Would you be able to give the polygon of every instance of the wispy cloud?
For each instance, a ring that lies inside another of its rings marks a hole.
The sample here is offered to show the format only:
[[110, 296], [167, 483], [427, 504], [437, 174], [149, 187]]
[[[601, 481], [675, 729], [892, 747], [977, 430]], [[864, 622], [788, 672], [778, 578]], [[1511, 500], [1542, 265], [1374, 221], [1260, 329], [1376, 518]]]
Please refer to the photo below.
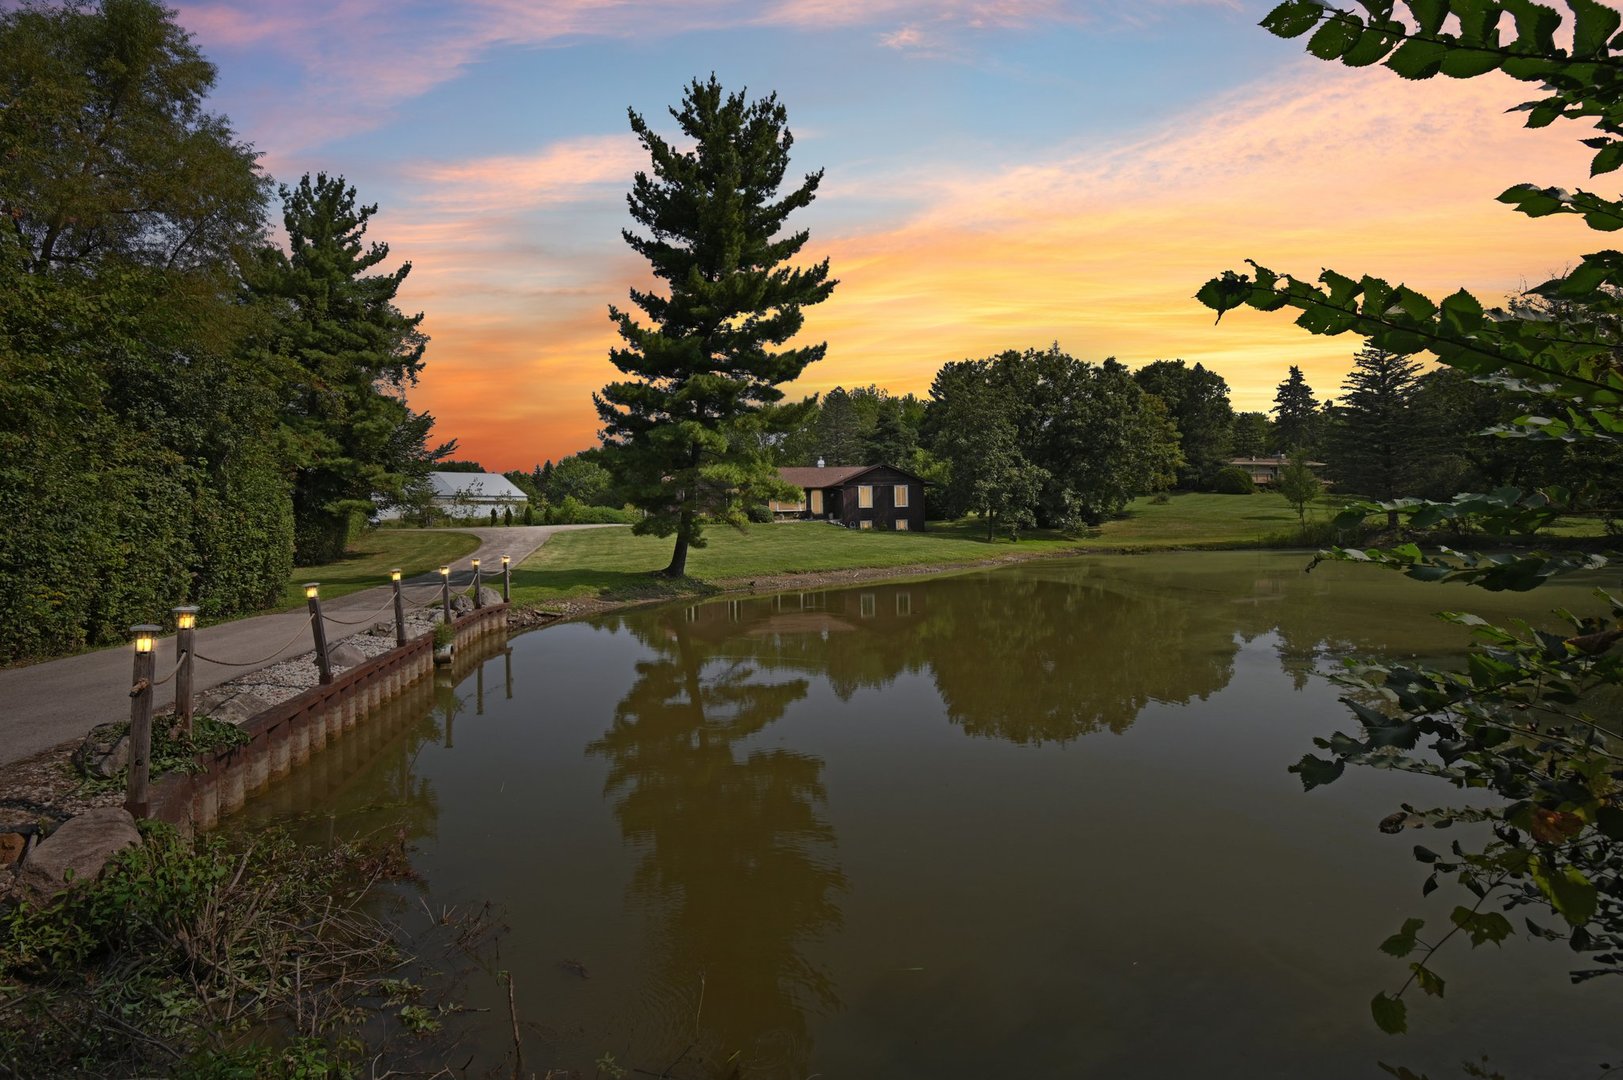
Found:
[[[1357, 342], [1310, 337], [1281, 314], [1233, 313], [1219, 327], [1191, 295], [1209, 275], [1249, 258], [1310, 277], [1322, 267], [1387, 276], [1436, 295], [1464, 286], [1492, 298], [1559, 268], [1594, 245], [1594, 235], [1566, 219], [1531, 221], [1493, 201], [1499, 190], [1522, 179], [1571, 185], [1585, 177], [1587, 156], [1568, 130], [1527, 131], [1502, 111], [1521, 96], [1518, 87], [1494, 81], [1406, 83], [1383, 72], [1348, 72], [1309, 63], [1287, 77], [1255, 84], [1202, 111], [1133, 137], [1073, 144], [1042, 160], [1007, 164], [930, 161], [870, 178], [870, 186], [904, 195], [890, 219], [841, 226], [843, 207], [864, 197], [862, 186], [829, 184], [815, 209], [822, 220], [804, 257], [830, 257], [841, 284], [831, 301], [808, 312], [807, 339], [829, 341], [829, 358], [807, 372], [794, 393], [873, 381], [900, 391], [923, 391], [941, 362], [1057, 341], [1081, 357], [1117, 356], [1131, 365], [1173, 356], [1206, 363], [1227, 377], [1240, 407], [1265, 408], [1287, 364], [1302, 364], [1320, 395], [1336, 392]], [[413, 278], [436, 342], [422, 396], [474, 455], [503, 464], [565, 453], [589, 443], [596, 425], [588, 394], [616, 375], [605, 359], [614, 335], [603, 313], [647, 272], [618, 241], [625, 185], [637, 164], [634, 146], [606, 138], [557, 144], [532, 155], [416, 166], [409, 173], [421, 187], [385, 233], [420, 266]]]
[[248, 0], [209, 0], [180, 4], [180, 21], [210, 50], [251, 48], [278, 56], [303, 72], [298, 85], [267, 101], [264, 127], [277, 133], [271, 152], [286, 157], [387, 122], [404, 104], [453, 79], [496, 47], [544, 47], [583, 37], [650, 40], [691, 31], [752, 27], [807, 29], [873, 27], [890, 47], [946, 53], [950, 38], [992, 29], [1019, 29], [1050, 23], [1135, 24], [1178, 6], [1231, 6], [1233, 0], [1147, 0], [1127, 6], [1106, 0], [780, 0], [766, 5], [748, 0], [480, 0], [427, 7], [404, 6], [381, 0], [282, 0], [273, 7]]

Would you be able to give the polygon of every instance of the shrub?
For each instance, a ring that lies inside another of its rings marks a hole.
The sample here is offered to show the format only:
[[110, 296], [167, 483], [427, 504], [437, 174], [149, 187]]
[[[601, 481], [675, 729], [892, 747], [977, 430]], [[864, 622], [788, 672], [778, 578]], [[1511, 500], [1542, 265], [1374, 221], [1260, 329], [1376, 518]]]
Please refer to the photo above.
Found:
[[513, 523], [514, 514], [510, 505], [503, 509], [503, 527], [510, 527]]
[[746, 515], [749, 521], [759, 524], [769, 524], [775, 520], [770, 506], [763, 504], [756, 504], [746, 507]]
[[522, 524], [526, 526], [531, 526], [535, 524], [534, 515], [534, 510], [532, 504], [526, 503], [522, 515]]
[[1231, 465], [1219, 471], [1214, 478], [1213, 487], [1214, 492], [1224, 494], [1250, 494], [1255, 492], [1256, 487], [1250, 475], [1244, 469]]
[[498, 513], [496, 507], [491, 507], [489, 514], [489, 523], [492, 528], [498, 525]]

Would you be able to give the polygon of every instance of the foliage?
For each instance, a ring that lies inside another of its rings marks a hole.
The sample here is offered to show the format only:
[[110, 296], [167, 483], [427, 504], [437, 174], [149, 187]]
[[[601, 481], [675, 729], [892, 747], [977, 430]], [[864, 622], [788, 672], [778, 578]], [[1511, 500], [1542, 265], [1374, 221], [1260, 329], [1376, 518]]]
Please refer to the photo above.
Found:
[[274, 315], [258, 345], [267, 367], [282, 373], [282, 419], [294, 466], [295, 559], [300, 562], [329, 562], [344, 551], [351, 513], [371, 513], [376, 498], [392, 504], [406, 501], [408, 486], [424, 484], [433, 461], [454, 451], [454, 443], [428, 450], [425, 440], [434, 420], [407, 407], [404, 392], [417, 381], [427, 340], [418, 328], [423, 315], [405, 316], [394, 305], [394, 297], [412, 267], [408, 262], [389, 273], [367, 273], [388, 258], [388, 245], [365, 239], [376, 205], [357, 204], [355, 189], [338, 177], [305, 175], [296, 187], [280, 188], [289, 250], [262, 247], [244, 268], [249, 294]]
[[[1389, 1033], [1407, 1029], [1406, 991], [1441, 995], [1445, 984], [1432, 963], [1441, 944], [1463, 933], [1473, 946], [1500, 941], [1516, 930], [1503, 913], [1525, 908], [1544, 913], [1523, 923], [1532, 936], [1566, 941], [1595, 965], [1573, 972], [1574, 981], [1623, 971], [1623, 815], [1618, 795], [1623, 765], [1599, 717], [1623, 681], [1618, 602], [1604, 592], [1606, 616], [1565, 615], [1569, 636], [1493, 626], [1465, 613], [1444, 616], [1475, 628], [1480, 641], [1463, 671], [1437, 671], [1403, 665], [1361, 665], [1342, 677], [1362, 736], [1340, 733], [1317, 743], [1329, 756], [1306, 755], [1295, 769], [1307, 789], [1338, 779], [1348, 763], [1416, 772], [1500, 797], [1488, 805], [1404, 810], [1382, 824], [1395, 831], [1411, 824], [1481, 823], [1491, 839], [1472, 847], [1456, 840], [1446, 855], [1418, 846], [1414, 857], [1431, 868], [1423, 892], [1450, 876], [1476, 897], [1475, 905], [1457, 907], [1443, 936], [1424, 942], [1421, 920], [1411, 918], [1382, 948], [1401, 959], [1421, 950], [1401, 988], [1370, 1003], [1375, 1023]], [[1616, 444], [1623, 429], [1623, 369], [1617, 365], [1623, 254], [1604, 251], [1586, 256], [1572, 272], [1530, 290], [1547, 308], [1490, 309], [1463, 289], [1437, 303], [1400, 284], [1324, 270], [1315, 283], [1252, 264], [1253, 274], [1226, 273], [1203, 286], [1198, 297], [1219, 314], [1245, 304], [1265, 311], [1296, 308], [1298, 325], [1316, 334], [1355, 333], [1373, 349], [1403, 357], [1425, 349], [1444, 363], [1520, 400], [1540, 400], [1544, 407], [1498, 427], [1497, 435], [1544, 442]], [[1309, 52], [1353, 66], [1382, 63], [1405, 78], [1470, 77], [1497, 70], [1540, 86], [1544, 95], [1521, 106], [1532, 128], [1563, 118], [1588, 118], [1595, 124], [1593, 176], [1623, 165], [1623, 85], [1611, 50], [1623, 47], [1623, 15], [1592, 0], [1571, 0], [1571, 49], [1555, 44], [1562, 14], [1543, 4], [1489, 0], [1408, 0], [1409, 22], [1396, 20], [1392, 0], [1364, 3], [1366, 17], [1306, 0], [1290, 0], [1271, 11], [1263, 25], [1284, 38], [1311, 33]], [[1481, 554], [1404, 544], [1387, 551], [1335, 551], [1327, 555], [1392, 566], [1423, 580], [1464, 580], [1492, 589], [1529, 589], [1556, 573], [1605, 565], [1600, 555]], [[1553, 485], [1543, 491], [1509, 487], [1441, 502], [1409, 499], [1380, 504], [1418, 526], [1475, 519], [1492, 532], [1529, 532], [1565, 511], [1570, 494]], [[1519, 184], [1499, 198], [1527, 215], [1577, 214], [1598, 231], [1623, 229], [1623, 204], [1587, 193]], [[1513, 40], [1500, 40], [1506, 14], [1514, 20]]]
[[190, 598], [212, 616], [249, 610], [274, 600], [288, 569], [291, 526], [281, 462], [274, 448], [276, 399], [262, 372], [242, 356], [241, 345], [259, 314], [233, 302], [235, 252], [261, 234], [265, 183], [251, 147], [237, 141], [226, 120], [202, 108], [216, 73], [162, 6], [142, 0], [111, 0], [98, 8], [30, 6], [0, 13], [0, 161], [0, 218], [8, 223], [0, 242], [0, 486], [0, 660], [36, 657], [124, 639], [126, 628]]
[[[194, 717], [192, 734], [188, 736], [172, 728], [160, 716], [152, 729], [149, 762], [150, 776], [155, 777], [172, 772], [195, 774], [207, 768], [197, 760], [200, 754], [214, 754], [249, 742], [246, 731], [236, 725], [206, 716]], [[109, 778], [85, 776], [81, 779], [81, 791], [85, 793], [112, 792], [125, 790], [127, 783], [127, 766]], [[122, 723], [115, 728], [119, 737], [128, 733], [128, 723]]]
[[[339, 1064], [355, 1055], [328, 1041], [349, 1033], [404, 960], [389, 928], [364, 912], [363, 903], [378, 879], [408, 873], [398, 848], [343, 845], [330, 849], [297, 845], [285, 833], [260, 831], [246, 844], [211, 835], [189, 843], [168, 825], [143, 824], [144, 843], [118, 854], [95, 882], [70, 890], [44, 907], [23, 903], [0, 916], [0, 982], [7, 984], [6, 1005], [0, 1009], [0, 1069], [19, 1076], [63, 1075], [70, 1069], [100, 1075], [151, 1075], [172, 1069], [183, 1075], [230, 1075], [225, 1065], [253, 1063], [254, 1075], [340, 1076]], [[257, 1049], [248, 1043], [272, 1024], [284, 1025], [297, 1040], [282, 1052]]]
[[454, 644], [456, 636], [455, 626], [448, 622], [441, 621], [435, 623], [433, 631], [434, 645], [438, 648], [444, 648]]
[[1272, 430], [1275, 451], [1288, 455], [1300, 452], [1312, 452], [1317, 446], [1323, 419], [1319, 404], [1299, 367], [1291, 364], [1286, 378], [1276, 389], [1274, 412], [1275, 420]]
[[1232, 454], [1234, 417], [1225, 380], [1199, 363], [1190, 368], [1181, 360], [1157, 360], [1134, 372], [1134, 379], [1143, 390], [1161, 399], [1178, 431], [1178, 446], [1184, 460], [1178, 472], [1178, 486], [1188, 489], [1198, 489], [1209, 485]]
[[[1345, 381], [1341, 402], [1333, 411], [1334, 422], [1329, 439], [1328, 458], [1338, 487], [1384, 501], [1414, 494], [1420, 478], [1422, 456], [1431, 435], [1417, 424], [1412, 404], [1420, 365], [1411, 359], [1374, 348], [1361, 349]], [[1389, 521], [1389, 528], [1397, 525], [1395, 512]]]
[[1212, 489], [1216, 494], [1245, 495], [1255, 493], [1256, 486], [1250, 474], [1245, 468], [1230, 466], [1219, 470], [1213, 478]]
[[638, 511], [622, 508], [586, 505], [566, 496], [562, 502], [544, 507], [541, 524], [552, 525], [591, 524], [614, 524], [633, 525], [642, 517]]
[[551, 472], [541, 494], [549, 503], [562, 503], [566, 498], [589, 505], [599, 505], [612, 486], [613, 478], [604, 466], [582, 455], [573, 455], [559, 461]]
[[1306, 508], [1323, 494], [1323, 484], [1302, 455], [1293, 456], [1279, 471], [1272, 488], [1285, 499], [1297, 513], [1299, 524], [1306, 526]]
[[647, 326], [615, 307], [609, 310], [624, 344], [611, 351], [611, 362], [631, 379], [607, 385], [594, 399], [604, 426], [604, 444], [615, 449], [628, 500], [647, 512], [635, 529], [676, 540], [666, 576], [683, 576], [689, 547], [703, 545], [700, 516], [708, 513], [728, 522], [742, 521], [742, 506], [783, 488], [756, 437], [768, 423], [789, 423], [794, 416], [764, 409], [783, 399], [779, 388], [825, 354], [824, 344], [783, 348], [804, 326], [803, 308], [826, 300], [835, 286], [826, 261], [804, 269], [787, 266], [809, 239], [805, 231], [780, 235], [790, 214], [812, 202], [823, 174], [812, 173], [780, 199], [792, 143], [785, 110], [774, 95], [752, 102], [742, 94], [726, 94], [715, 77], [690, 83], [673, 115], [693, 149], [679, 151], [632, 110], [630, 124], [652, 161], [652, 174], [638, 172], [628, 200], [632, 217], [649, 235], [624, 231], [624, 238], [668, 287], [668, 296], [632, 289], [631, 300], [648, 318]]
[[1240, 412], [1235, 415], [1232, 430], [1232, 452], [1236, 457], [1249, 458], [1260, 457], [1267, 453], [1272, 440], [1272, 427], [1265, 412]]
[[[945, 364], [932, 384], [927, 427], [933, 440], [931, 449], [951, 466], [947, 513], [988, 509], [991, 500], [1002, 500], [1002, 515], [1019, 516], [1029, 512], [1038, 526], [1071, 531], [1099, 523], [1120, 512], [1131, 498], [1169, 484], [1180, 461], [1175, 430], [1161, 402], [1139, 388], [1125, 367], [1111, 359], [1097, 365], [1075, 360], [1055, 346], [1043, 351], [1006, 352], [994, 358]], [[1026, 507], [1026, 493], [1036, 486], [1036, 500]]]

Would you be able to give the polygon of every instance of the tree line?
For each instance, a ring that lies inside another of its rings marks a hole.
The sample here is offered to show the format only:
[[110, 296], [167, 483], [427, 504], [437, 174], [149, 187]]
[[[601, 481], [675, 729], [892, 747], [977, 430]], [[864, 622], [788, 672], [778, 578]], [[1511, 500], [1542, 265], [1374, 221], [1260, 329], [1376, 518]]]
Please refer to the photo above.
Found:
[[[260, 167], [256, 150], [206, 104], [217, 74], [169, 10], [151, 0], [106, 0], [94, 6], [23, 6], [0, 15], [0, 322], [0, 651], [4, 661], [122, 640], [130, 624], [152, 620], [173, 605], [192, 601], [212, 617], [253, 610], [277, 600], [293, 565], [326, 562], [341, 554], [355, 515], [406, 495], [444, 448], [428, 448], [432, 417], [412, 409], [405, 398], [423, 366], [422, 316], [401, 313], [394, 300], [410, 264], [384, 271], [389, 247], [366, 236], [374, 212], [341, 177], [318, 174], [278, 188]], [[286, 243], [271, 239], [272, 204], [278, 203]]]

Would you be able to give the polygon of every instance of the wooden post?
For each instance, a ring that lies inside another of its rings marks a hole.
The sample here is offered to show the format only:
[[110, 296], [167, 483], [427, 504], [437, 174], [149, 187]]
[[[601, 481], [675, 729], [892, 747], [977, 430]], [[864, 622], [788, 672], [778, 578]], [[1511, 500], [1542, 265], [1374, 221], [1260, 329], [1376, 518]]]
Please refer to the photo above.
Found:
[[452, 622], [452, 614], [450, 590], [450, 567], [442, 565], [439, 569], [442, 580], [442, 593], [443, 621], [448, 624]]
[[332, 677], [325, 631], [319, 595], [319, 583], [311, 582], [304, 586], [311, 618], [312, 628], [319, 679], [319, 683], [323, 685], [331, 683]]
[[397, 647], [404, 647], [407, 642], [402, 585], [402, 571], [397, 568], [391, 571], [396, 631]]
[[483, 607], [480, 595], [481, 581], [480, 560], [476, 558], [471, 560], [472, 574], [473, 602], [475, 609]]
[[510, 555], [504, 554], [501, 558], [501, 562], [503, 578], [502, 594], [504, 603], [511, 603], [511, 559]]
[[160, 629], [157, 625], [142, 624], [131, 627], [135, 646], [131, 698], [130, 751], [125, 809], [135, 818], [142, 819], [149, 815], [149, 794], [152, 714], [153, 710], [153, 682], [155, 675], [155, 643]]
[[177, 726], [188, 739], [193, 733], [194, 704], [193, 681], [195, 647], [194, 642], [198, 608], [194, 606], [181, 606], [173, 609], [177, 625], [176, 643], [178, 666], [175, 681], [175, 702]]

